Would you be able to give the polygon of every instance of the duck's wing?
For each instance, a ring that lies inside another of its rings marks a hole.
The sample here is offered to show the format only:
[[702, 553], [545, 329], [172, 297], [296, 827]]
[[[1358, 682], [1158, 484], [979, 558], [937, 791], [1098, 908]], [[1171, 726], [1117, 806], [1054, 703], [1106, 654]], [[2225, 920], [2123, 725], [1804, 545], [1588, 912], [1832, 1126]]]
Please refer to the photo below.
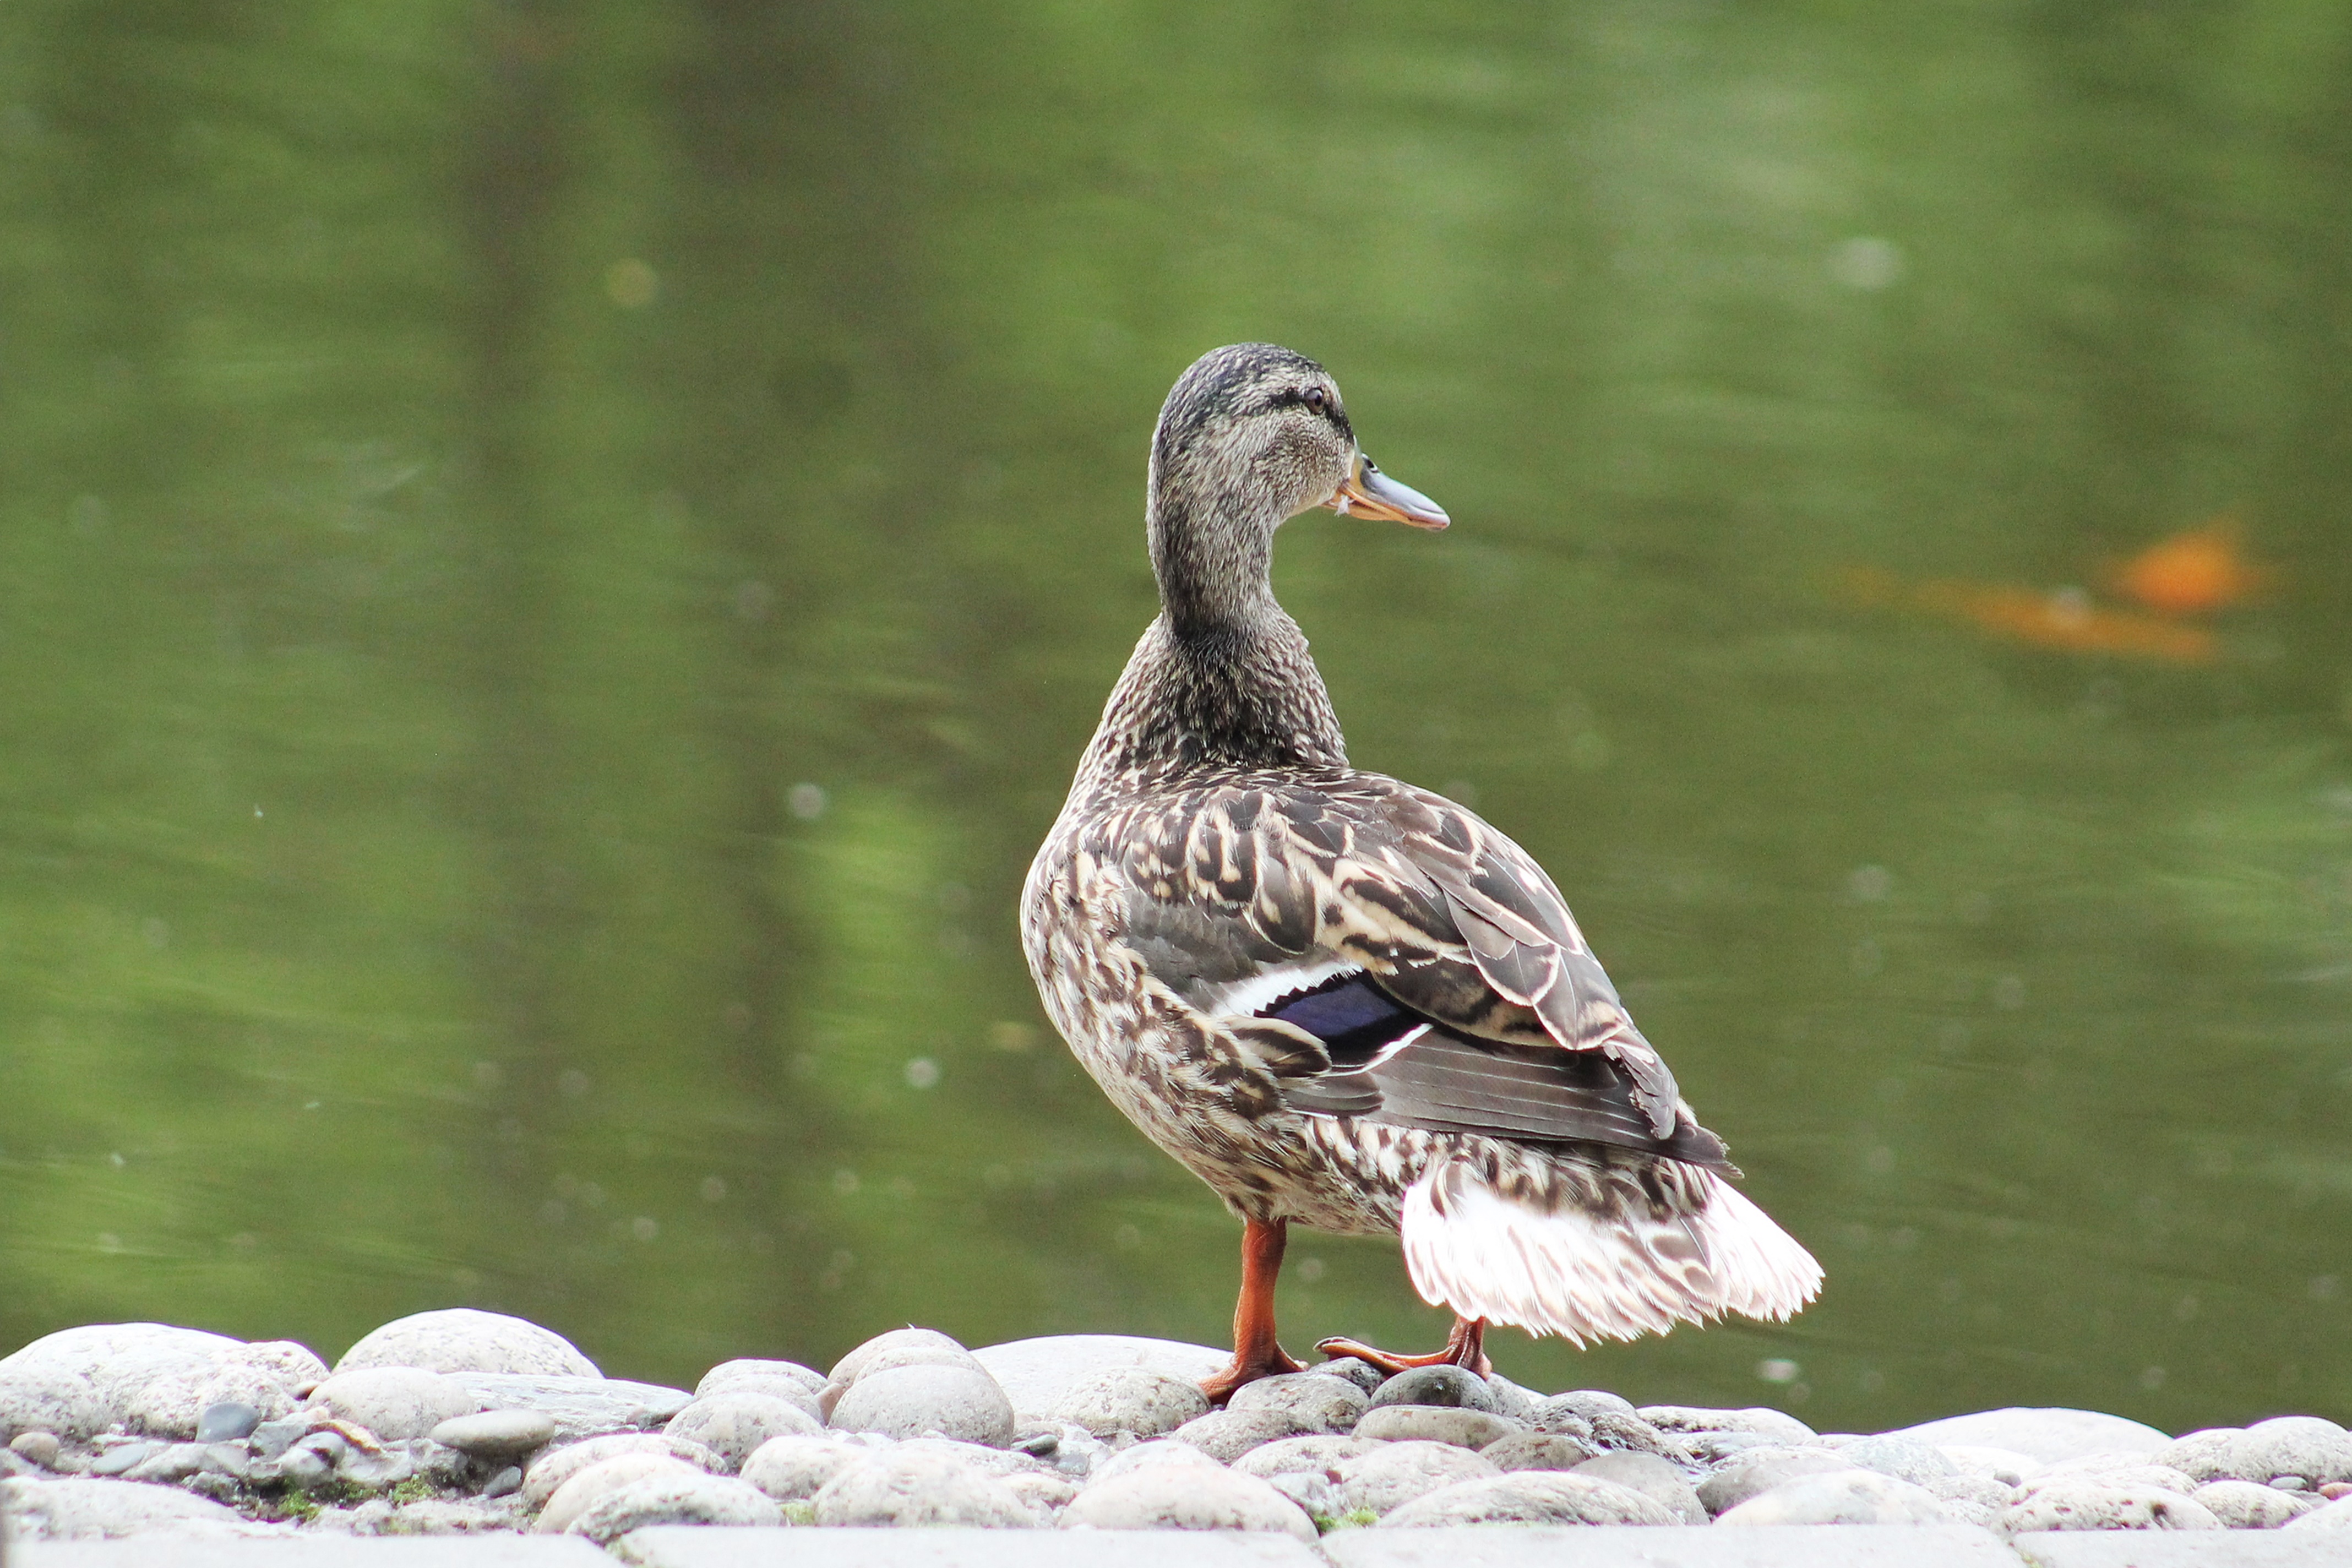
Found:
[[1337, 772], [1306, 778], [1252, 776], [1136, 807], [1092, 847], [1124, 884], [1122, 936], [1159, 978], [1200, 1010], [1223, 1018], [1285, 1083], [1286, 1097], [1298, 1110], [1539, 1141], [1598, 1140], [1722, 1164], [1723, 1146], [1680, 1109], [1673, 1076], [1632, 1021], [1551, 881], [1524, 851], [1461, 805], [1378, 775]]

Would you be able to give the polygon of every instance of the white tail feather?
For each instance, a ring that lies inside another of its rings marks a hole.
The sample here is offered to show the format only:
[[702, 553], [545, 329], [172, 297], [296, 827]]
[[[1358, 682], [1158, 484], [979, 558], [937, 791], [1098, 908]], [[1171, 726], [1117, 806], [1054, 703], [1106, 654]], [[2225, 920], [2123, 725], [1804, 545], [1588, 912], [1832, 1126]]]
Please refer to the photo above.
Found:
[[1564, 1336], [1580, 1345], [1590, 1339], [1628, 1339], [1731, 1312], [1778, 1321], [1790, 1317], [1816, 1294], [1823, 1274], [1816, 1260], [1749, 1200], [1709, 1172], [1698, 1173], [1706, 1205], [1694, 1214], [1663, 1221], [1639, 1213], [1597, 1215], [1574, 1207], [1548, 1212], [1507, 1199], [1459, 1163], [1447, 1162], [1415, 1183], [1405, 1194], [1402, 1226], [1403, 1251], [1415, 1288], [1425, 1300], [1467, 1317]]

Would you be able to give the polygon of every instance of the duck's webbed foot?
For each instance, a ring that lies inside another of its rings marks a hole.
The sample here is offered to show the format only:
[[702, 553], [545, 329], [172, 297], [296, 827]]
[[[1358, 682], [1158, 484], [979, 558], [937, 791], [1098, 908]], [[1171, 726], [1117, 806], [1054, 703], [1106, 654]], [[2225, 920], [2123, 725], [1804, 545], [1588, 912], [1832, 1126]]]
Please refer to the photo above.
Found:
[[1363, 1361], [1389, 1376], [1412, 1368], [1443, 1364], [1458, 1365], [1485, 1376], [1492, 1372], [1491, 1363], [1482, 1351], [1486, 1320], [1456, 1318], [1444, 1350], [1425, 1354], [1400, 1354], [1378, 1350], [1343, 1337], [1326, 1338], [1315, 1348], [1328, 1359], [1349, 1357]]
[[1229, 1366], [1202, 1382], [1201, 1387], [1213, 1406], [1222, 1407], [1236, 1390], [1249, 1383], [1265, 1377], [1304, 1371], [1304, 1367], [1276, 1344], [1267, 1344], [1258, 1355], [1245, 1359], [1239, 1352]]

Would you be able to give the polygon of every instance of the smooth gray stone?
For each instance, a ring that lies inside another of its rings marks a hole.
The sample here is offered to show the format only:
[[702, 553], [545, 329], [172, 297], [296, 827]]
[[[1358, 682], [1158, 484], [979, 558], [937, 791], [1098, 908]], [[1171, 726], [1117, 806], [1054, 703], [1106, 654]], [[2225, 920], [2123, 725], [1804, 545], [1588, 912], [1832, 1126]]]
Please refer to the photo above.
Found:
[[719, 1456], [730, 1472], [735, 1471], [763, 1442], [782, 1435], [816, 1435], [823, 1427], [796, 1404], [770, 1395], [730, 1391], [693, 1401], [663, 1428], [667, 1436], [699, 1443]]
[[1211, 1471], [1221, 1468], [1217, 1462], [1189, 1444], [1175, 1441], [1172, 1436], [1131, 1445], [1111, 1455], [1087, 1480], [1087, 1487], [1102, 1485], [1142, 1468], [1166, 1465]]
[[2011, 1407], [1938, 1419], [1885, 1434], [1935, 1446], [1959, 1445], [2004, 1448], [2025, 1454], [2048, 1464], [2105, 1451], [2153, 1452], [2170, 1445], [2172, 1438], [2158, 1429], [2113, 1415], [2063, 1407]]
[[1316, 1472], [1286, 1472], [1265, 1478], [1269, 1484], [1318, 1521], [1336, 1520], [1346, 1511], [1337, 1484], [1327, 1475]]
[[2315, 1416], [2283, 1416], [2262, 1421], [2245, 1429], [2231, 1449], [2238, 1479], [2265, 1483], [2279, 1476], [2298, 1476], [2314, 1487], [2335, 1481], [2352, 1481], [2352, 1435], [2333, 1422]]
[[1124, 1531], [1113, 1546], [1100, 1531], [1051, 1529], [1003, 1530], [940, 1528], [911, 1531], [886, 1529], [768, 1530], [719, 1531], [665, 1528], [639, 1531], [616, 1542], [614, 1556], [635, 1568], [1103, 1568], [1115, 1563], [1117, 1568], [1322, 1568], [1314, 1550], [1285, 1532]]
[[164, 1550], [155, 1536], [105, 1542], [19, 1542], [10, 1561], [11, 1568], [613, 1568], [614, 1560], [587, 1541], [571, 1537], [529, 1537], [492, 1534], [363, 1537], [328, 1534], [262, 1539], [174, 1538]]
[[1506, 1473], [1523, 1470], [1570, 1470], [1601, 1454], [1593, 1445], [1570, 1435], [1538, 1432], [1522, 1432], [1509, 1435], [1479, 1449], [1480, 1456]]
[[1275, 1441], [1320, 1430], [1303, 1426], [1289, 1411], [1277, 1408], [1234, 1410], [1230, 1408], [1199, 1416], [1180, 1426], [1171, 1435], [1174, 1439], [1189, 1443], [1220, 1463], [1229, 1465], [1254, 1449]]
[[1682, 1459], [1685, 1452], [1679, 1445], [1636, 1415], [1603, 1410], [1594, 1413], [1590, 1418], [1593, 1441], [1602, 1448], [1651, 1454], [1675, 1460]]
[[[1706, 1525], [1710, 1518], [1693, 1486], [1675, 1464], [1654, 1456], [1626, 1452], [1605, 1454], [1576, 1467], [1572, 1474], [1599, 1479], [1637, 1492], [1658, 1503], [1679, 1524]], [[1640, 1522], [1628, 1520], [1610, 1522]]]
[[2207, 1428], [2188, 1433], [2147, 1456], [2148, 1462], [2180, 1471], [2198, 1483], [2221, 1479], [2252, 1479], [2238, 1473], [2238, 1443], [2246, 1436], [2242, 1428]]
[[1463, 1482], [1424, 1495], [1399, 1507], [1381, 1521], [1381, 1529], [1424, 1529], [1461, 1525], [1528, 1524], [1627, 1525], [1666, 1527], [1677, 1522], [1675, 1515], [1654, 1499], [1631, 1488], [1588, 1474], [1527, 1471]]
[[762, 1444], [741, 1466], [740, 1478], [780, 1502], [809, 1500], [839, 1475], [873, 1456], [873, 1450], [823, 1436], [782, 1436]]
[[[963, 1363], [919, 1363], [877, 1367], [869, 1364], [835, 1405], [826, 1424], [836, 1430], [877, 1433], [898, 1438], [917, 1437], [934, 1432], [954, 1439], [1001, 1447], [1012, 1441], [1017, 1421], [1013, 1405], [993, 1377], [966, 1356]], [[719, 1394], [716, 1400], [762, 1396]], [[768, 1436], [794, 1429], [780, 1425]]]
[[2175, 1533], [2168, 1531], [2134, 1531], [2111, 1532], [2080, 1531], [2022, 1534], [2013, 1538], [2010, 1545], [2027, 1568], [2343, 1568], [2348, 1556], [2340, 1538], [2296, 1536], [2291, 1530]]
[[249, 1436], [261, 1421], [263, 1413], [254, 1405], [234, 1401], [225, 1401], [209, 1405], [202, 1412], [196, 1426], [194, 1440], [202, 1443], [243, 1439]]
[[1475, 1451], [1523, 1429], [1517, 1424], [1496, 1414], [1473, 1408], [1412, 1405], [1393, 1405], [1370, 1408], [1357, 1424], [1353, 1435], [1366, 1439], [1390, 1442], [1420, 1440], [1442, 1442]]
[[2352, 1533], [2352, 1495], [2336, 1500], [2282, 1527], [2287, 1532], [2335, 1533], [2341, 1540], [2347, 1533]]
[[589, 1510], [606, 1496], [640, 1479], [701, 1471], [673, 1456], [656, 1452], [633, 1452], [614, 1456], [581, 1468], [557, 1486], [539, 1511], [531, 1528], [538, 1533], [565, 1533]]
[[1496, 1413], [1526, 1425], [1532, 1425], [1538, 1409], [1545, 1397], [1524, 1388], [1497, 1373], [1489, 1373], [1485, 1380], [1496, 1401]]
[[1344, 1356], [1330, 1360], [1310, 1370], [1318, 1374], [1336, 1376], [1350, 1383], [1368, 1396], [1389, 1376], [1369, 1363], [1351, 1356]]
[[541, 1448], [555, 1438], [557, 1428], [553, 1418], [541, 1410], [506, 1409], [456, 1417], [438, 1424], [429, 1434], [431, 1441], [479, 1458], [515, 1458]]
[[995, 1377], [1022, 1415], [1045, 1416], [1073, 1386], [1103, 1372], [1118, 1368], [1140, 1368], [1162, 1373], [1195, 1384], [1230, 1363], [1231, 1351], [1151, 1338], [1109, 1335], [1067, 1335], [1034, 1338], [976, 1349], [972, 1355]]
[[1047, 1415], [1081, 1426], [1099, 1437], [1125, 1430], [1145, 1438], [1165, 1434], [1208, 1412], [1208, 1401], [1196, 1383], [1172, 1374], [1139, 1367], [1116, 1367], [1101, 1371], [1068, 1387]]
[[62, 1448], [61, 1441], [55, 1434], [43, 1431], [31, 1431], [19, 1434], [9, 1443], [9, 1451], [46, 1469], [54, 1468]]
[[259, 1460], [275, 1460], [304, 1437], [312, 1428], [310, 1413], [302, 1412], [276, 1420], [262, 1422], [249, 1436], [253, 1455]]
[[122, 1475], [128, 1480], [153, 1484], [175, 1484], [205, 1468], [208, 1446], [190, 1442], [172, 1444], [149, 1456]]
[[693, 1402], [694, 1396], [684, 1390], [625, 1380], [586, 1376], [463, 1372], [447, 1374], [489, 1410], [529, 1409], [541, 1411], [556, 1422], [558, 1440], [568, 1442], [618, 1432], [658, 1429]]
[[1293, 1417], [1301, 1432], [1340, 1433], [1351, 1430], [1369, 1406], [1369, 1395], [1352, 1382], [1317, 1371], [1267, 1377], [1244, 1385], [1234, 1394], [1226, 1405], [1227, 1411], [1278, 1410]]
[[1493, 1414], [1498, 1402], [1484, 1379], [1462, 1366], [1440, 1365], [1410, 1368], [1388, 1379], [1373, 1391], [1368, 1403], [1372, 1409], [1393, 1405], [1419, 1405], [1466, 1408]]
[[1542, 1419], [1543, 1412], [1555, 1411], [1574, 1415], [1588, 1421], [1597, 1415], [1606, 1411], [1631, 1416], [1636, 1414], [1635, 1407], [1627, 1400], [1612, 1393], [1596, 1390], [1578, 1390], [1551, 1395], [1538, 1402], [1538, 1422]]
[[1990, 1532], [1970, 1527], [1792, 1526], [1770, 1531], [1720, 1531], [1714, 1527], [1589, 1526], [1340, 1531], [1322, 1538], [1323, 1552], [1337, 1568], [2019, 1568], [2018, 1559]]
[[155, 1442], [134, 1442], [123, 1444], [109, 1448], [91, 1460], [85, 1473], [95, 1478], [110, 1478], [122, 1476], [150, 1458], [165, 1450], [170, 1445]]
[[598, 1367], [562, 1336], [519, 1317], [459, 1307], [416, 1313], [379, 1326], [352, 1345], [334, 1366], [338, 1373], [366, 1368], [413, 1367], [441, 1373], [463, 1372], [537, 1375], [601, 1377]]
[[1769, 1407], [1726, 1409], [1676, 1405], [1641, 1406], [1634, 1412], [1661, 1432], [1677, 1433], [1720, 1432], [1746, 1432], [1763, 1436], [1790, 1446], [1801, 1445], [1816, 1436], [1812, 1429], [1793, 1416]]

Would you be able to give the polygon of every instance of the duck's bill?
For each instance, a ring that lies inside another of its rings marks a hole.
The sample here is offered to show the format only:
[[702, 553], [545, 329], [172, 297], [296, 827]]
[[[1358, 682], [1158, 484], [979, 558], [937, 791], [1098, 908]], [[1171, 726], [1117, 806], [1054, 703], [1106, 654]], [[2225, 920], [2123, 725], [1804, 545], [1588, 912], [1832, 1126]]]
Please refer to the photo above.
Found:
[[1446, 512], [1429, 498], [1380, 471], [1370, 459], [1360, 455], [1353, 473], [1325, 504], [1340, 515], [1401, 522], [1425, 529], [1444, 529], [1451, 521]]

